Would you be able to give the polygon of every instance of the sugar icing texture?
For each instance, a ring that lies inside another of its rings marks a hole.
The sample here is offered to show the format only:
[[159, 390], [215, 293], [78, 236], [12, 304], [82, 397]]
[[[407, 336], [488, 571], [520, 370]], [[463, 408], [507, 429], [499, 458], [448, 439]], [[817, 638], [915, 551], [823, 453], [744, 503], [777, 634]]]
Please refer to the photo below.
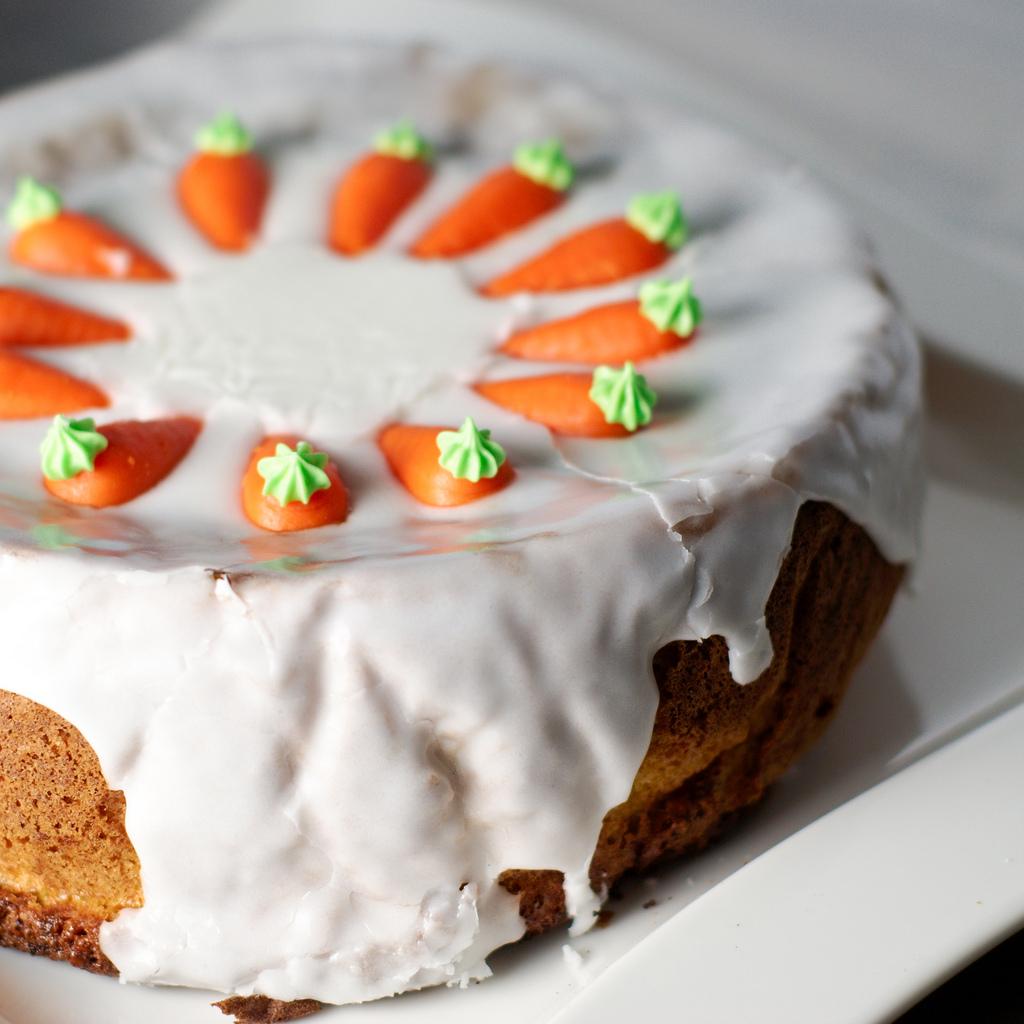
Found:
[[[125, 229], [175, 270], [174, 282], [101, 284], [37, 276], [0, 257], [0, 286], [26, 287], [130, 322], [131, 342], [48, 350], [48, 362], [110, 391], [109, 420], [195, 415], [205, 426], [188, 458], [157, 487], [117, 511], [80, 511], [47, 498], [38, 473], [44, 421], [0, 423], [0, 627], [8, 668], [3, 685], [51, 708], [78, 727], [97, 752], [109, 785], [126, 793], [128, 832], [140, 857], [145, 904], [103, 926], [100, 943], [125, 980], [346, 1003], [487, 975], [486, 955], [523, 934], [516, 901], [495, 883], [506, 868], [561, 869], [577, 929], [587, 927], [597, 904], [586, 871], [605, 811], [625, 799], [649, 741], [657, 700], [650, 658], [665, 641], [725, 636], [736, 681], [752, 682], [772, 659], [763, 613], [803, 500], [829, 500], [866, 528], [892, 562], [913, 557], [920, 500], [918, 349], [908, 327], [875, 283], [864, 248], [814, 183], [713, 127], [679, 112], [603, 97], [581, 84], [487, 68], [438, 54], [311, 43], [167, 46], [95, 73], [0, 102], [0, 191], [26, 172], [59, 186], [66, 202]], [[695, 341], [644, 363], [626, 404], [658, 396], [651, 424], [622, 440], [559, 437], [482, 399], [471, 384], [523, 375], [524, 365], [497, 352], [512, 331], [641, 294], [663, 322], [699, 334]], [[414, 261], [407, 248], [435, 216], [523, 139], [563, 139], [577, 176], [566, 202], [528, 227], [460, 261]], [[245, 256], [214, 251], [180, 217], [169, 182], [212, 105], [237, 111], [271, 166], [273, 185], [260, 237]], [[380, 128], [407, 113], [437, 147], [435, 180], [371, 253], [349, 261], [326, 249], [324, 219], [332, 184]], [[599, 289], [491, 300], [477, 293], [482, 283], [575, 230], [614, 216], [634, 194], [650, 196], [630, 214], [674, 251], [656, 272]], [[514, 483], [477, 504], [445, 510], [420, 506], [392, 479], [375, 439], [383, 423], [464, 424], [487, 425], [518, 472]], [[353, 499], [346, 523], [291, 535], [264, 534], [245, 521], [237, 491], [248, 451], [274, 433], [312, 438], [338, 462]], [[660, 292], [649, 282], [686, 280], [693, 286]], [[685, 202], [688, 235], [673, 204], [676, 193]]]

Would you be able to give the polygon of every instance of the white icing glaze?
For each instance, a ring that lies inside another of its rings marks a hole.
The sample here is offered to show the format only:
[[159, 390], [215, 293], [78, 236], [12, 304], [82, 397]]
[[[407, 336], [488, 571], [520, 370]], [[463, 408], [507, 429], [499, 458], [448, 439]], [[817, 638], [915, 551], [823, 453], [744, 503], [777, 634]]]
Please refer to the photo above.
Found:
[[[0, 623], [9, 687], [52, 708], [79, 728], [97, 752], [109, 785], [126, 793], [128, 831], [141, 859], [145, 904], [102, 928], [101, 945], [127, 980], [347, 1003], [486, 974], [485, 955], [522, 932], [515, 902], [495, 882], [505, 868], [560, 868], [580, 928], [596, 903], [585, 872], [605, 811], [625, 798], [649, 740], [657, 698], [650, 657], [669, 638], [726, 637], [735, 679], [752, 681], [772, 657], [763, 615], [802, 500], [829, 499], [866, 527], [892, 561], [912, 557], [920, 495], [917, 347], [887, 299], [870, 283], [867, 257], [818, 188], [730, 137], [678, 113], [609, 101], [577, 87], [400, 51], [310, 43], [167, 47], [109, 70], [0, 103], [0, 187], [24, 169], [59, 179], [70, 202], [106, 215], [171, 264], [181, 281], [161, 287], [40, 279], [0, 261], [0, 277], [126, 317], [138, 332], [129, 344], [47, 352], [43, 358], [106, 384], [115, 402], [99, 419], [200, 412], [207, 426], [187, 461], [161, 486], [124, 509], [89, 514], [48, 501], [36, 477], [40, 422], [0, 424]], [[669, 186], [684, 194], [695, 236], [663, 272], [692, 272], [707, 318], [695, 344], [643, 368], [662, 398], [653, 428], [621, 443], [559, 439], [486, 403], [465, 387], [473, 378], [531, 373], [533, 366], [496, 358], [494, 345], [514, 327], [635, 294], [637, 282], [570, 294], [485, 303], [470, 286], [575, 227], [618, 212], [632, 192]], [[562, 134], [586, 167], [571, 203], [523, 232], [457, 265], [414, 265], [401, 252], [432, 215], [524, 135]], [[275, 184], [262, 240], [249, 258], [212, 253], [176, 212], [169, 180], [210, 100], [237, 109], [268, 146]], [[351, 263], [323, 251], [324, 214], [332, 179], [378, 126], [406, 111], [465, 151], [442, 159], [437, 180], [373, 256]], [[456, 424], [468, 413], [492, 428], [519, 470], [516, 485], [478, 504], [443, 513], [418, 507], [388, 475], [372, 434], [387, 419]], [[286, 538], [258, 534], [241, 518], [236, 487], [249, 449], [265, 430], [306, 433], [338, 458], [355, 503], [346, 525]]]

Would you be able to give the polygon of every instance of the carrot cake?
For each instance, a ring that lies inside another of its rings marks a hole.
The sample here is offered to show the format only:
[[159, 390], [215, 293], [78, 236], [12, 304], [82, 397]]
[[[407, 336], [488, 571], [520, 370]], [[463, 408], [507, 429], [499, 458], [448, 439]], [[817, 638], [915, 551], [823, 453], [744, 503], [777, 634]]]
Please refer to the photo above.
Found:
[[244, 1018], [269, 1019], [485, 977], [493, 949], [568, 921], [585, 931], [618, 878], [704, 844], [763, 791], [824, 728], [914, 554], [921, 491], [918, 348], [861, 241], [823, 191], [800, 172], [682, 110], [606, 95], [584, 83], [426, 50], [314, 41], [173, 44], [0, 101], [0, 189], [9, 197], [0, 293], [0, 942], [140, 983], [214, 989]]

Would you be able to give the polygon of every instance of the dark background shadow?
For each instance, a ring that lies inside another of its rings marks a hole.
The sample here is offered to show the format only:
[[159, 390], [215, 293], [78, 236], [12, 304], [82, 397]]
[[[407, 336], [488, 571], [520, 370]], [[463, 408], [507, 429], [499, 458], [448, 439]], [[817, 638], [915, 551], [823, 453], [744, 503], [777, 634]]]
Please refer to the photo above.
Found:
[[0, 92], [48, 76], [73, 70], [108, 58], [153, 39], [177, 27], [206, 5], [205, 0], [0, 0]]
[[1024, 384], [996, 374], [955, 353], [941, 341], [925, 339], [925, 387], [928, 412], [927, 455], [931, 475], [1006, 502], [1024, 505]]

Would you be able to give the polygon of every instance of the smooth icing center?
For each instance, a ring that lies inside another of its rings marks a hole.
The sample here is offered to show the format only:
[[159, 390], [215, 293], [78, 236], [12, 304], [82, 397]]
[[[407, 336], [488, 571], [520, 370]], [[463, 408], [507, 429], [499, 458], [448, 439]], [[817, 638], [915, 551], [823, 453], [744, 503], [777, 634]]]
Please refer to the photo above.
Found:
[[[333, 439], [363, 435], [400, 416], [404, 406], [433, 388], [481, 368], [494, 345], [495, 305], [475, 297], [454, 267], [440, 264], [425, 265], [388, 252], [353, 260], [307, 246], [273, 245], [181, 283], [169, 309], [161, 311], [153, 344], [137, 346], [137, 358], [153, 363], [152, 386], [166, 396], [194, 403], [198, 395], [208, 404], [227, 397], [244, 401], [272, 430], [318, 431]], [[426, 310], [445, 309], [444, 317], [426, 314]]]

